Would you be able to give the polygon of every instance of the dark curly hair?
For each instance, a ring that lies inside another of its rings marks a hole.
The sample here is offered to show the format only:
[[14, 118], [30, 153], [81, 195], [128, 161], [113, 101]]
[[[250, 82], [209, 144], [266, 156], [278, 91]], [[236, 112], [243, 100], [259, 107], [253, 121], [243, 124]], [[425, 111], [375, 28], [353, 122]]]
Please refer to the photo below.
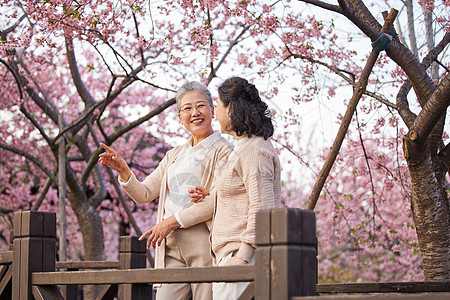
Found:
[[230, 105], [229, 114], [231, 122], [231, 130], [235, 131], [238, 137], [246, 134], [250, 137], [253, 135], [263, 137], [266, 139], [272, 136], [274, 132], [274, 128], [272, 122], [269, 110], [267, 104], [261, 100], [259, 93], [256, 87], [245, 79], [240, 77], [232, 77], [227, 79], [219, 86], [218, 91], [219, 97], [225, 106]]

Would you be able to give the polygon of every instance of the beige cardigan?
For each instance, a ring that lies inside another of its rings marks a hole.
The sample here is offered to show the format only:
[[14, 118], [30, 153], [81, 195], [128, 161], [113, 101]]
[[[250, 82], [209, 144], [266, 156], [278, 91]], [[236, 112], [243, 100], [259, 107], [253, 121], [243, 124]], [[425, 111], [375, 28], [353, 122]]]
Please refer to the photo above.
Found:
[[[177, 146], [167, 152], [165, 156], [156, 169], [142, 182], [138, 181], [133, 172], [128, 183], [123, 187], [127, 194], [137, 203], [144, 203], [152, 201], [159, 196], [158, 210], [157, 215], [157, 223], [163, 220], [164, 210], [167, 188], [167, 169], [177, 158], [184, 146]], [[227, 161], [228, 156], [232, 150], [232, 146], [228, 141], [221, 137], [209, 148], [203, 161], [201, 167], [201, 185], [209, 189], [213, 189], [212, 183], [216, 172], [221, 169]], [[165, 240], [156, 248], [155, 259], [155, 268], [164, 268], [165, 244]], [[206, 218], [199, 216], [203, 211], [197, 211], [190, 217], [195, 219], [202, 218], [203, 222], [207, 222], [208, 227], [210, 228], [212, 215]], [[185, 219], [181, 219], [183, 223]]]
[[251, 137], [236, 151], [231, 155], [229, 160], [219, 176], [215, 178], [215, 183], [209, 196], [202, 202], [194, 205], [182, 211], [179, 215], [186, 228], [208, 219], [214, 214], [213, 223], [211, 230], [212, 249], [216, 264], [222, 258], [230, 253], [236, 251], [235, 255], [245, 260], [249, 261], [254, 252], [255, 247], [255, 222], [256, 212], [261, 209], [278, 207], [280, 203], [281, 191], [280, 162], [271, 142], [260, 137]]

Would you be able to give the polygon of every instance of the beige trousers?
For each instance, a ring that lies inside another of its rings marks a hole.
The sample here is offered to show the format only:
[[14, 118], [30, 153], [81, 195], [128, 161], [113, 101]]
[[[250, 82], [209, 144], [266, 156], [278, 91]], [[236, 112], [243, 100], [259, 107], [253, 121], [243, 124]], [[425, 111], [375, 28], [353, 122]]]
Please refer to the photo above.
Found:
[[[165, 260], [165, 268], [194, 267], [207, 267], [212, 266], [212, 259], [210, 254], [209, 231], [205, 223], [200, 224], [187, 228], [176, 229], [166, 237]], [[180, 284], [162, 284], [156, 291], [156, 300], [188, 300], [192, 294], [194, 300], [212, 300], [212, 287], [210, 283], [191, 284], [187, 283]]]
[[[237, 300], [245, 290], [250, 283], [251, 282], [212, 282], [213, 296], [213, 300]], [[226, 262], [233, 256], [233, 251], [226, 256], [221, 259], [218, 264], [218, 267], [223, 267]], [[253, 255], [248, 263], [249, 264], [254, 264], [255, 256]]]

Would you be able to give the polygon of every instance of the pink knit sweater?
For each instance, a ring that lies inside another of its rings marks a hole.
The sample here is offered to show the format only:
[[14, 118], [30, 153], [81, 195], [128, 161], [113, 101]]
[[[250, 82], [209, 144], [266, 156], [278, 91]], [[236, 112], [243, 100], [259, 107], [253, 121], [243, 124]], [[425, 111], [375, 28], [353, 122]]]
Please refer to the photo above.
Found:
[[179, 215], [185, 227], [194, 225], [209, 217], [214, 212], [213, 223], [211, 233], [212, 250], [214, 254], [216, 263], [231, 252], [236, 252], [236, 256], [249, 261], [254, 252], [255, 246], [255, 222], [256, 212], [261, 209], [279, 207], [281, 191], [280, 168], [280, 162], [271, 142], [260, 137], [251, 137], [236, 151], [232, 153], [226, 165], [219, 176], [214, 179], [214, 188], [206, 199], [202, 202], [194, 205], [183, 211]]

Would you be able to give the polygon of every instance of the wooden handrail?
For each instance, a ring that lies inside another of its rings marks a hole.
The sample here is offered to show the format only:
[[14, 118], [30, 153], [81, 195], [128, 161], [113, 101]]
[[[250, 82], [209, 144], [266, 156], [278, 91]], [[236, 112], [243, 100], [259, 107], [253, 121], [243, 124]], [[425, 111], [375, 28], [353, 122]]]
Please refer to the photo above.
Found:
[[119, 261], [57, 261], [55, 265], [56, 269], [117, 269], [119, 266]]
[[[255, 282], [248, 291], [248, 297], [253, 296], [258, 299], [267, 299], [286, 300], [293, 296], [300, 295], [316, 295], [317, 271], [317, 242], [314, 212], [290, 208], [277, 208], [258, 212], [256, 216], [255, 265], [223, 267], [147, 269], [145, 242], [140, 240], [135, 236], [121, 236], [119, 243], [119, 261], [56, 261], [56, 214], [48, 212], [17, 212], [14, 216], [14, 229], [12, 273], [12, 299], [70, 299], [75, 297], [79, 285], [104, 285], [117, 286], [117, 299], [139, 299], [143, 295], [151, 295], [152, 283], [198, 283], [221, 282]], [[84, 271], [73, 271], [69, 269], [84, 269]], [[60, 272], [54, 271], [61, 268]], [[65, 286], [62, 290], [60, 286]]]
[[84, 271], [62, 272], [38, 272], [32, 274], [32, 285], [64, 285], [75, 284], [82, 285], [87, 284], [91, 285], [102, 284], [128, 284], [151, 283], [183, 283], [187, 282], [191, 283], [208, 282], [230, 282], [253, 281], [255, 277], [254, 265], [246, 265], [244, 266], [219, 267], [183, 268], [149, 269], [112, 270], [98, 271]]
[[13, 260], [13, 251], [8, 251], [4, 252], [0, 252], [0, 265], [11, 264]]
[[363, 293], [407, 293], [430, 292], [450, 292], [450, 281], [430, 281], [426, 282], [390, 282], [368, 283], [339, 283], [317, 284], [317, 293]]

